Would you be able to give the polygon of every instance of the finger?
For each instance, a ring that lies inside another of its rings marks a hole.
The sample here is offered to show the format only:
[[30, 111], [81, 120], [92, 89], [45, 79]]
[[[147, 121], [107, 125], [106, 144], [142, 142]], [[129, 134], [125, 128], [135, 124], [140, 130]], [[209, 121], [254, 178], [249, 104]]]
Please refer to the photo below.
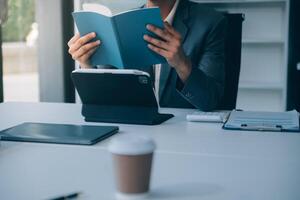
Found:
[[163, 49], [167, 51], [176, 51], [180, 45], [180, 42], [177, 40], [176, 40], [173, 42], [167, 42], [169, 43], [160, 40], [158, 39], [153, 38], [147, 35], [144, 35], [144, 40], [145, 40], [151, 44], [155, 46]]
[[71, 47], [72, 43], [73, 45], [75, 41], [76, 42], [80, 37], [79, 33], [76, 33], [70, 40], [68, 43], [68, 46]]
[[85, 54], [79, 58], [79, 60], [86, 61], [90, 58], [90, 56], [94, 54], [97, 49], [97, 47], [94, 48], [90, 50]]
[[98, 47], [100, 45], [100, 41], [98, 39], [97, 41], [89, 43], [83, 46], [73, 54], [73, 59], [76, 59], [74, 60], [78, 59], [87, 53], [91, 50]]
[[144, 40], [154, 45], [155, 46], [156, 46], [163, 49], [167, 50], [169, 49], [169, 45], [165, 42], [161, 40], [156, 39], [147, 35], [144, 35]]
[[96, 35], [93, 31], [93, 33], [90, 33], [82, 37], [75, 42], [72, 46], [70, 50], [71, 52], [75, 52], [76, 51], [88, 42], [96, 37]]
[[164, 25], [165, 25], [165, 29], [171, 34], [177, 38], [180, 38], [181, 37], [179, 33], [167, 22], [165, 22]]
[[150, 31], [152, 32], [161, 38], [169, 42], [172, 41], [172, 37], [171, 36], [169, 33], [170, 32], [164, 31], [161, 29], [152, 25], [148, 24], [146, 28]]
[[149, 48], [153, 51], [162, 56], [166, 58], [168, 58], [169, 54], [166, 50], [162, 49], [150, 44], [148, 44], [148, 48]]
[[81, 47], [77, 52], [73, 54], [73, 59], [78, 59], [87, 53], [91, 50], [98, 47], [100, 45], [100, 41], [99, 40], [91, 43], [89, 43]]

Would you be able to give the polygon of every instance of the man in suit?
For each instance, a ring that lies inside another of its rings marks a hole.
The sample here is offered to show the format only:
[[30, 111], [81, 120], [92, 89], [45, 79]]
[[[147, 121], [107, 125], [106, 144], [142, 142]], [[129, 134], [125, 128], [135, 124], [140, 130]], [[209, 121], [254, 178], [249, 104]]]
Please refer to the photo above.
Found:
[[[158, 6], [161, 10], [161, 15], [165, 22], [164, 30], [147, 24], [147, 29], [156, 34], [160, 39], [153, 38], [148, 35], [144, 35], [144, 40], [148, 42], [148, 48], [166, 58], [167, 62], [166, 64], [151, 66], [151, 70], [144, 69], [151, 72], [154, 67], [154, 77], [155, 87], [161, 106], [166, 107], [189, 108], [196, 108], [206, 111], [216, 109], [222, 97], [224, 89], [224, 43], [226, 24], [226, 19], [222, 14], [196, 3], [185, 0], [148, 0], [146, 6], [149, 7]], [[89, 42], [92, 39], [96, 37], [95, 33], [91, 33], [82, 37], [75, 35], [69, 42], [69, 52], [75, 60], [79, 62], [83, 68], [90, 68], [89, 58], [101, 44], [101, 41]]]

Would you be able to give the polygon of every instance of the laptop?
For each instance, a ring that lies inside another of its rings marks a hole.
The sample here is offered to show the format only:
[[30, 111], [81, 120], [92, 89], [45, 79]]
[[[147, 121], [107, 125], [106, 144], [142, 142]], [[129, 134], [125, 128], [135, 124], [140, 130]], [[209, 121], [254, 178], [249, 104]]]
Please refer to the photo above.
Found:
[[163, 114], [159, 113], [159, 105], [157, 101], [150, 76], [148, 73], [142, 71], [134, 70], [106, 69], [80, 69], [72, 72], [72, 79], [83, 104], [82, 109], [82, 114], [85, 118], [85, 121], [92, 122], [122, 123], [129, 124], [152, 125], [158, 125], [173, 117], [173, 114]]

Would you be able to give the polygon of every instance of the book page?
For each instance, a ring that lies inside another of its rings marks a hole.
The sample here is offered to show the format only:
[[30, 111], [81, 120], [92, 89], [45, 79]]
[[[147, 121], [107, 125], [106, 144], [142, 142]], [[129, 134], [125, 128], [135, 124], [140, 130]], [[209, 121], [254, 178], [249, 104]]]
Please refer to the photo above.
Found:
[[88, 3], [84, 4], [83, 5], [83, 10], [85, 11], [94, 12], [110, 17], [113, 15], [111, 10], [107, 7], [103, 5], [99, 4], [95, 4]]

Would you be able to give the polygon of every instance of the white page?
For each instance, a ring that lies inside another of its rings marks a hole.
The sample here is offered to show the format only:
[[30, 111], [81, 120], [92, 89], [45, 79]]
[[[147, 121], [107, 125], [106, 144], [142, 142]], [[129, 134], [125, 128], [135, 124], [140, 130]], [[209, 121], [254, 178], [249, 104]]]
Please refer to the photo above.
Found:
[[83, 4], [83, 10], [85, 11], [94, 12], [110, 17], [113, 15], [112, 11], [107, 7], [103, 5], [99, 4], [85, 3], [87, 4]]

